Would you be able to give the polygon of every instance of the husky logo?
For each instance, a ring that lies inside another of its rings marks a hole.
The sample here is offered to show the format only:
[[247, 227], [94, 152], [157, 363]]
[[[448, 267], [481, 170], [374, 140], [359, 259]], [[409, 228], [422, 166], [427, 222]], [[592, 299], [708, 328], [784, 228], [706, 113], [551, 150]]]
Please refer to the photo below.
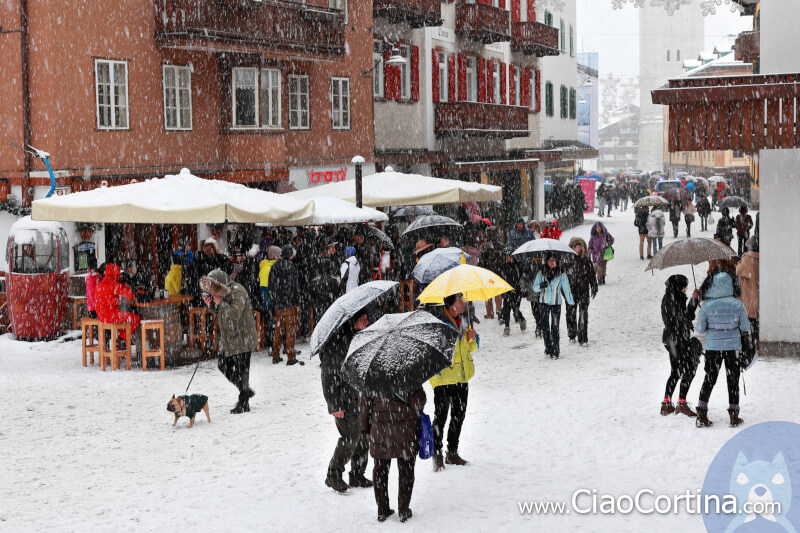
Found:
[[707, 531], [717, 533], [773, 532], [786, 533], [797, 533], [800, 522], [800, 505], [792, 505], [793, 494], [800, 494], [800, 425], [787, 422], [765, 422], [746, 429], [737, 434], [724, 445], [712, 462], [705, 479], [702, 492], [705, 499], [715, 496], [720, 499], [734, 497], [736, 502], [736, 509], [719, 510], [712, 504], [705, 509], [704, 520]]

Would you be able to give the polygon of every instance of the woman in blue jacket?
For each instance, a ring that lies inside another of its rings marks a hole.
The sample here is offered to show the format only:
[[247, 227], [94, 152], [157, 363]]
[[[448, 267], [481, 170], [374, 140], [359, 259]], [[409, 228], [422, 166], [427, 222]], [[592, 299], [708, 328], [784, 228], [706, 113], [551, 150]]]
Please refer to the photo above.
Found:
[[575, 305], [567, 276], [558, 266], [558, 259], [553, 255], [548, 255], [545, 265], [537, 274], [533, 286], [533, 291], [539, 295], [540, 316], [539, 321], [545, 344], [545, 353], [555, 360], [559, 359], [559, 329], [562, 295], [569, 305]]
[[727, 272], [712, 273], [711, 287], [705, 293], [705, 301], [701, 306], [697, 319], [697, 333], [705, 333], [705, 379], [701, 389], [697, 410], [697, 427], [706, 427], [713, 424], [708, 418], [708, 401], [717, 379], [722, 362], [725, 361], [729, 402], [730, 427], [735, 427], [744, 422], [739, 417], [739, 381], [740, 371], [738, 353], [742, 348], [742, 340], [749, 342], [750, 323], [743, 303], [734, 297], [734, 282]]

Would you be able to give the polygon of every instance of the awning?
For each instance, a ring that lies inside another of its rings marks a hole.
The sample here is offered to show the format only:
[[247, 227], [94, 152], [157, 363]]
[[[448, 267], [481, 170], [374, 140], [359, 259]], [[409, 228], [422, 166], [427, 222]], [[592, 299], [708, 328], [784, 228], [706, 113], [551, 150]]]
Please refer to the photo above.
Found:
[[187, 169], [182, 169], [180, 174], [126, 185], [106, 187], [33, 201], [32, 218], [36, 220], [95, 222], [110, 223], [187, 224], [234, 222], [245, 223], [260, 222], [283, 223], [301, 223], [312, 218], [314, 207], [313, 202], [250, 188], [241, 185], [219, 180], [209, 180], [196, 177]]
[[[362, 201], [364, 206], [379, 207], [409, 205], [423, 205], [502, 200], [502, 187], [462, 181], [429, 177], [416, 174], [408, 174], [396, 172], [381, 172], [363, 177], [362, 188]], [[327, 196], [355, 202], [355, 180], [342, 181], [286, 194], [281, 196], [307, 200], [323, 196]]]
[[541, 147], [536, 149], [525, 149], [525, 155], [539, 159], [544, 162], [551, 162], [565, 160], [595, 159], [599, 157], [599, 153], [597, 149], [585, 143], [575, 140], [547, 140], [542, 142]]
[[[358, 208], [355, 204], [341, 199], [329, 197], [317, 197], [312, 200], [314, 207], [314, 211], [312, 217], [303, 221], [303, 225], [347, 224], [352, 223], [383, 222], [387, 222], [389, 219], [388, 215], [375, 209], [367, 207]], [[283, 225], [292, 225], [285, 222], [271, 223], [257, 224], [266, 226]]]

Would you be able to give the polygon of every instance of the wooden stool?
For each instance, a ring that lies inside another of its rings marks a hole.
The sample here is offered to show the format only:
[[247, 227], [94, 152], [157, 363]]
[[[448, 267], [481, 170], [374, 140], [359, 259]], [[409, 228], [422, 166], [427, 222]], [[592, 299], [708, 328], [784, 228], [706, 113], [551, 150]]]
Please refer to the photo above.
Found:
[[206, 320], [206, 316], [211, 314], [207, 308], [203, 307], [189, 307], [189, 346], [193, 348], [196, 344], [199, 349], [203, 350], [207, 340]]
[[[131, 325], [128, 321], [123, 323], [100, 323], [99, 354], [101, 370], [105, 371], [105, 362], [108, 358], [111, 363], [111, 370], [117, 370], [119, 367], [119, 359], [124, 356], [126, 359], [126, 369], [131, 370], [131, 346], [132, 342], [131, 335]], [[123, 329], [126, 333], [126, 349], [118, 349], [116, 343], [118, 335]], [[108, 344], [109, 348], [106, 348], [106, 339], [108, 339]]]
[[81, 315], [86, 314], [81, 312], [81, 308], [87, 308], [87, 297], [83, 296], [69, 296], [68, 299], [71, 305], [71, 330], [79, 329], [79, 325], [81, 322]]
[[261, 313], [256, 310], [252, 310], [253, 315], [256, 327], [257, 339], [257, 344], [255, 350], [260, 352], [263, 348], [263, 325], [261, 319]]
[[[100, 349], [99, 334], [100, 322], [98, 319], [82, 318], [80, 322], [80, 328], [82, 332], [82, 363], [85, 368], [87, 365], [87, 353], [89, 354], [90, 360], [90, 364], [94, 365], [94, 352], [98, 353], [98, 360]], [[97, 336], [97, 340], [94, 339], [95, 331]]]
[[[160, 360], [160, 368], [163, 372], [165, 368], [165, 356], [164, 347], [165, 343], [164, 330], [164, 320], [142, 320], [141, 325], [142, 329], [141, 333], [142, 363], [142, 370], [146, 371], [148, 357], [158, 357]], [[154, 332], [158, 334], [159, 340], [156, 348], [150, 349], [147, 345], [147, 332]]]

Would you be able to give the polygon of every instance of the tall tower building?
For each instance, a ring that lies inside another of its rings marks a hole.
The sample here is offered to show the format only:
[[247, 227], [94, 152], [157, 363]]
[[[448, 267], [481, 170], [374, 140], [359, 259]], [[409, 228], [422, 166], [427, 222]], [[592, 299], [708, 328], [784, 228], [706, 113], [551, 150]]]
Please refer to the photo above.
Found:
[[640, 113], [639, 136], [639, 168], [646, 171], [661, 169], [663, 165], [663, 106], [652, 104], [651, 91], [684, 72], [682, 65], [684, 60], [695, 59], [704, 47], [704, 21], [698, 0], [693, 0], [691, 5], [683, 5], [670, 16], [663, 7], [653, 7], [648, 1], [640, 10], [639, 33], [640, 73]]

